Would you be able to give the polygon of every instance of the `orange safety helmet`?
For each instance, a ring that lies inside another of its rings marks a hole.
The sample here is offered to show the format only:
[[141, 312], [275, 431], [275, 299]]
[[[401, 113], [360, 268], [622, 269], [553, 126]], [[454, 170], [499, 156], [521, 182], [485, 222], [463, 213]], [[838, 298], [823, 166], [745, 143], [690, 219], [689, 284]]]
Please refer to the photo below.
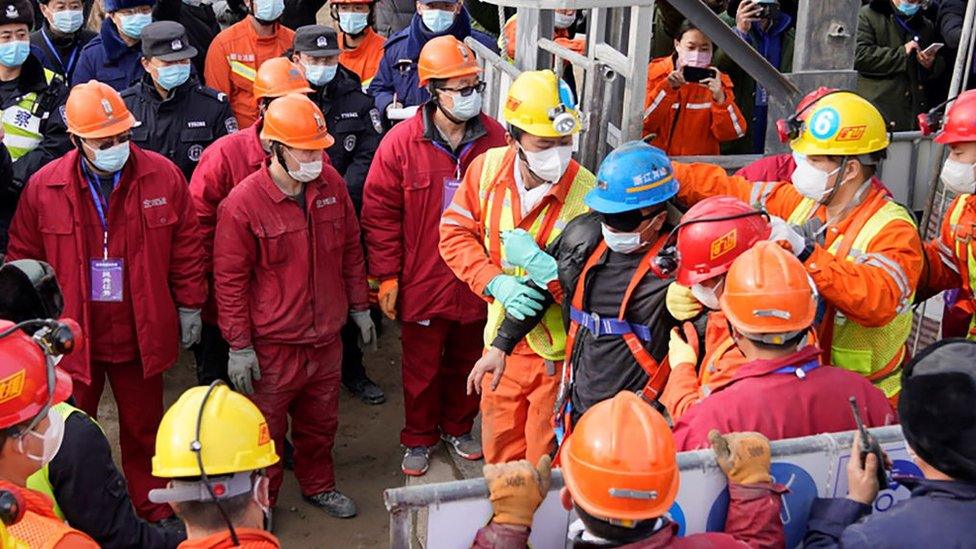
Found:
[[771, 230], [768, 220], [764, 213], [731, 196], [714, 196], [706, 199], [691, 207], [682, 217], [677, 230], [676, 247], [679, 260], [675, 278], [680, 285], [689, 286], [725, 274], [735, 258], [750, 248], [757, 242], [768, 238]]
[[69, 132], [81, 138], [103, 138], [121, 134], [132, 128], [137, 123], [118, 92], [106, 84], [95, 80], [91, 80], [86, 83], [77, 85], [71, 89], [66, 102], [64, 114]]
[[673, 504], [679, 487], [679, 471], [672, 432], [663, 416], [633, 392], [623, 391], [612, 398], [596, 404], [584, 413], [570, 436], [565, 440], [560, 453], [564, 480], [574, 502], [588, 513], [598, 518], [614, 520], [643, 520], [663, 516]]
[[331, 147], [335, 140], [328, 132], [324, 116], [318, 106], [305, 95], [295, 93], [272, 100], [265, 113], [260, 138], [267, 141], [277, 141], [289, 147], [306, 150], [325, 149]]
[[762, 241], [735, 259], [726, 276], [723, 294], [720, 299], [720, 308], [734, 328], [748, 336], [770, 336], [757, 339], [773, 344], [779, 344], [811, 326], [816, 312], [816, 301], [813, 288], [803, 265], [798, 259], [772, 241]]
[[[53, 396], [49, 393], [48, 364], [46, 355], [40, 344], [18, 328], [5, 337], [0, 338], [0, 429], [6, 429], [37, 417], [49, 403], [54, 404], [65, 400], [72, 394], [72, 382], [70, 376], [60, 369], [53, 366]], [[15, 325], [7, 320], [0, 320], [0, 332], [7, 332]], [[91, 83], [78, 86], [87, 86]]]
[[263, 98], [276, 98], [292, 93], [310, 93], [314, 91], [309, 85], [301, 68], [296, 64], [284, 57], [275, 57], [264, 62], [257, 70], [253, 85], [253, 94], [257, 101]]
[[425, 86], [430, 79], [447, 79], [475, 75], [480, 73], [481, 69], [472, 50], [461, 41], [451, 35], [444, 35], [429, 40], [421, 50], [418, 61], [419, 87]]

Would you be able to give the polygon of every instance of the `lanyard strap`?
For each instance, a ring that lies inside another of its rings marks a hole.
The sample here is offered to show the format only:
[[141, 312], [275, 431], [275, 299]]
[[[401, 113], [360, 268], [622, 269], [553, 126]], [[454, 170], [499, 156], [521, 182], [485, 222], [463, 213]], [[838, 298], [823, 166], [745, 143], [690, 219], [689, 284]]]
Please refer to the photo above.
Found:
[[474, 143], [470, 142], [463, 145], [460, 151], [455, 156], [455, 153], [447, 147], [437, 141], [431, 140], [432, 144], [449, 155], [455, 162], [455, 179], [460, 180], [462, 175], [461, 168], [462, 160], [473, 147]]
[[[108, 259], [108, 230], [107, 215], [106, 211], [109, 206], [100, 192], [100, 182], [98, 178], [92, 175], [85, 164], [85, 160], [79, 159], [80, 165], [87, 182], [91, 197], [103, 229], [103, 259]], [[120, 180], [121, 171], [113, 173], [113, 190], [117, 188]]]
[[798, 366], [792, 365], [783, 367], [778, 369], [773, 372], [775, 374], [793, 374], [803, 380], [809, 372], [819, 367], [821, 362], [816, 358], [802, 365]]
[[41, 29], [41, 34], [50, 51], [64, 71], [66, 77], [70, 75], [78, 58], [80, 49], [76, 43], [70, 54], [66, 65], [58, 52], [58, 50], [48, 36], [43, 26]]

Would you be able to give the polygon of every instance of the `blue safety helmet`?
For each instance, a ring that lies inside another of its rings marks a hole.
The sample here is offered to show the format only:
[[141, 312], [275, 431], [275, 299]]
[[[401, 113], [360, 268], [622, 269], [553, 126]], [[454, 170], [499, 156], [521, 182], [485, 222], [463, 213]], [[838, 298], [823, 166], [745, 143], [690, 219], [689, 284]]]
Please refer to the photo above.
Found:
[[610, 153], [600, 165], [597, 175], [597, 185], [584, 198], [586, 205], [596, 212], [610, 214], [636, 210], [663, 203], [676, 195], [679, 188], [678, 181], [674, 179], [670, 160], [664, 151], [640, 141], [631, 141], [622, 145]]

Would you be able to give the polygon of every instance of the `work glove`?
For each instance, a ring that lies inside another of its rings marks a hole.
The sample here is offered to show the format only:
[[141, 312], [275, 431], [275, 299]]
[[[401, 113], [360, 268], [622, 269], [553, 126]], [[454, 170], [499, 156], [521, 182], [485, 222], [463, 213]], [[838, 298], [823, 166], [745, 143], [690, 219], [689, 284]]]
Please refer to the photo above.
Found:
[[557, 278], [558, 265], [555, 259], [541, 250], [533, 236], [522, 228], [503, 232], [501, 238], [504, 248], [505, 258], [508, 263], [525, 269], [532, 280], [540, 287], [545, 288], [549, 283]]
[[377, 350], [377, 338], [376, 329], [368, 310], [362, 311], [351, 311], [350, 316], [360, 330], [358, 341], [358, 345], [363, 352]]
[[690, 288], [674, 282], [669, 285], [666, 296], [666, 306], [668, 311], [676, 320], [683, 321], [691, 319], [697, 316], [704, 310], [704, 306], [693, 295]]
[[525, 460], [496, 464], [488, 464], [483, 467], [483, 474], [488, 485], [494, 514], [492, 522], [500, 524], [519, 525], [531, 528], [534, 514], [548, 492], [551, 478], [551, 459], [549, 455], [543, 455], [536, 466]]
[[239, 392], [247, 394], [253, 394], [253, 390], [252, 379], [256, 381], [261, 379], [260, 369], [255, 351], [251, 346], [240, 350], [230, 350], [228, 360], [228, 376], [235, 389]]
[[696, 365], [698, 361], [698, 335], [694, 325], [690, 322], [685, 322], [680, 329], [676, 327], [671, 330], [668, 355], [670, 364], [674, 368], [682, 364], [687, 364]]
[[398, 293], [398, 281], [396, 277], [383, 280], [379, 285], [378, 296], [378, 303], [381, 310], [386, 317], [394, 321], [397, 315], [396, 304]]
[[523, 320], [534, 315], [542, 310], [545, 297], [539, 292], [520, 281], [514, 276], [502, 274], [493, 278], [486, 287], [488, 294], [501, 302], [508, 313], [518, 320]]
[[181, 342], [182, 349], [188, 349], [192, 346], [200, 342], [202, 331], [201, 309], [190, 309], [180, 307], [178, 310], [180, 324]]
[[793, 255], [798, 256], [803, 252], [806, 247], [807, 240], [797, 227], [776, 216], [770, 216], [771, 232], [769, 238], [770, 241], [779, 242], [785, 242], [789, 245], [785, 248], [794, 254]]
[[720, 467], [732, 483], [743, 484], [754, 484], [771, 482], [770, 468], [771, 456], [770, 443], [767, 437], [757, 432], [745, 432], [722, 435], [715, 428], [708, 433], [708, 438]]

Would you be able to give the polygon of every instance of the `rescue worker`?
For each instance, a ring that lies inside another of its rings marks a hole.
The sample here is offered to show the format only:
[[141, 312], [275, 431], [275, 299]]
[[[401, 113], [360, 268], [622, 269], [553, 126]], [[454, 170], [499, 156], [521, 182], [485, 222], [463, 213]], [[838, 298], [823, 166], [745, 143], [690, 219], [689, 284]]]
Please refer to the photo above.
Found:
[[731, 195], [750, 204], [757, 204], [772, 215], [772, 239], [787, 242], [814, 282], [824, 310], [817, 324], [817, 338], [824, 351], [824, 362], [859, 373], [879, 387], [894, 403], [900, 387], [899, 370], [907, 355], [905, 345], [911, 326], [911, 305], [922, 266], [922, 248], [912, 215], [879, 190], [874, 174], [889, 142], [885, 122], [876, 108], [853, 92], [833, 92], [810, 105], [802, 121], [794, 114], [786, 124], [798, 165], [789, 184], [782, 182], [756, 182], [727, 175], [721, 167], [700, 164], [686, 165], [675, 163], [675, 176], [683, 183], [678, 196], [686, 204], [693, 204], [708, 196]]
[[166, 487], [154, 490], [149, 494], [153, 501], [169, 504], [187, 525], [188, 539], [179, 545], [181, 549], [230, 547], [235, 546], [256, 549], [269, 549], [281, 547], [278, 539], [264, 528], [266, 518], [270, 520], [267, 468], [279, 461], [274, 442], [269, 435], [268, 424], [257, 407], [244, 396], [234, 392], [220, 381], [208, 387], [193, 387], [184, 392], [163, 416], [156, 438], [155, 454], [152, 459], [154, 476], [169, 479]]
[[[305, 500], [339, 519], [356, 515], [356, 503], [336, 489], [331, 453], [338, 424], [338, 399], [342, 349], [338, 333], [350, 315], [360, 328], [360, 346], [375, 346], [375, 329], [368, 310], [368, 292], [358, 224], [342, 178], [322, 160], [323, 151], [333, 144], [320, 109], [304, 95], [292, 94], [271, 101], [264, 118], [260, 137], [272, 144], [270, 162], [238, 184], [220, 206], [214, 249], [214, 274], [221, 331], [231, 348], [227, 372], [235, 388], [249, 395], [267, 419], [276, 446], [282, 446], [290, 415], [294, 447], [294, 471]], [[270, 500], [273, 507], [283, 478], [280, 464], [269, 467]]]
[[[219, 205], [235, 185], [262, 167], [269, 153], [270, 144], [261, 140], [259, 136], [263, 123], [260, 116], [255, 123], [241, 131], [224, 136], [205, 149], [190, 181], [190, 192], [193, 198], [203, 240], [205, 271], [212, 280], [213, 266], [213, 239]], [[197, 379], [199, 384], [207, 385], [218, 378], [227, 381], [228, 347], [221, 334], [217, 321], [217, 310], [212, 281], [203, 315], [203, 330], [200, 348], [196, 351]], [[311, 93], [312, 91], [298, 66], [284, 58], [273, 58], [258, 70], [255, 82], [255, 92], [261, 117], [271, 99], [291, 93]]]
[[[17, 200], [30, 176], [48, 162], [60, 156], [69, 149], [70, 145], [59, 110], [64, 104], [68, 91], [62, 78], [43, 67], [37, 57], [30, 53], [28, 33], [34, 18], [29, 0], [1, 0], [0, 5], [0, 104], [3, 147], [6, 151], [0, 155], [7, 157], [13, 162], [12, 171], [4, 181], [8, 191], [0, 208], [0, 254], [6, 250], [8, 226], [16, 208]], [[3, 164], [9, 159], [3, 157]]]
[[[52, 500], [54, 514], [90, 536], [104, 548], [139, 547], [173, 548], [185, 538], [185, 532], [149, 524], [137, 516], [125, 488], [125, 480], [113, 461], [110, 445], [99, 424], [82, 411], [67, 402], [60, 402], [51, 409], [64, 420], [63, 440], [50, 462], [27, 478], [27, 487], [47, 495]], [[50, 265], [40, 261], [25, 259], [4, 264], [0, 269], [0, 317], [17, 323], [39, 318], [59, 318], [63, 310], [63, 297], [54, 272]], [[37, 330], [25, 328], [26, 333], [33, 335]]]
[[[363, 91], [358, 77], [339, 62], [339, 45], [335, 31], [324, 26], [310, 25], [296, 29], [292, 60], [303, 68], [305, 75], [314, 91], [311, 97], [321, 109], [334, 142], [327, 150], [330, 162], [343, 178], [358, 217], [362, 209], [364, 183], [383, 131], [382, 120], [370, 97]], [[357, 345], [359, 330], [355, 322], [350, 319], [342, 329], [343, 355], [342, 379], [345, 387], [358, 398], [368, 404], [377, 405], [385, 402], [385, 395], [380, 387], [368, 377], [363, 364], [363, 356]]]
[[392, 128], [378, 150], [367, 179], [362, 221], [365, 234], [370, 275], [380, 280], [379, 305], [388, 318], [400, 320], [401, 328], [405, 423], [399, 439], [406, 449], [401, 468], [406, 475], [422, 475], [427, 470], [430, 450], [442, 437], [463, 459], [481, 459], [482, 447], [470, 434], [478, 408], [478, 397], [464, 394], [465, 379], [482, 353], [481, 336], [486, 312], [482, 301], [457, 278], [437, 253], [439, 216], [449, 204], [472, 160], [491, 149], [505, 145], [505, 131], [495, 120], [481, 112], [483, 86], [475, 54], [465, 45], [450, 35], [434, 38], [425, 45], [418, 61], [420, 84], [429, 88], [432, 97], [414, 117]]
[[972, 403], [976, 397], [976, 377], [972, 368], [976, 357], [976, 343], [960, 339], [941, 340], [920, 352], [905, 368], [902, 397], [899, 401], [898, 412], [910, 457], [923, 473], [924, 478], [898, 478], [898, 483], [911, 490], [911, 496], [880, 513], [871, 514], [879, 489], [876, 471], [884, 465], [871, 453], [863, 460], [859, 445], [859, 436], [855, 438], [847, 468], [848, 498], [815, 499], [810, 511], [804, 547], [918, 547], [935, 544], [944, 547], [960, 547], [970, 545], [976, 533], [976, 525], [971, 519], [976, 510], [976, 431]]
[[[668, 377], [668, 365], [662, 365], [668, 352], [667, 333], [678, 324], [666, 311], [665, 296], [672, 280], [654, 267], [653, 260], [668, 240], [667, 205], [678, 191], [679, 183], [672, 175], [669, 158], [661, 150], [636, 140], [622, 145], [605, 157], [596, 175], [596, 187], [586, 195], [585, 202], [592, 212], [571, 221], [545, 254], [528, 232], [518, 230], [502, 235], [506, 263], [523, 268], [539, 290], [558, 282], [561, 298], [567, 350], [556, 408], [556, 436], [560, 443], [573, 424], [592, 406], [623, 391], [638, 392], [651, 403], [658, 399]], [[473, 373], [475, 384], [483, 373], [491, 371], [496, 378], [505, 372], [505, 356], [541, 317], [541, 310], [521, 322], [510, 315], [502, 324], [490, 348]]]
[[[510, 86], [502, 115], [508, 124], [508, 147], [491, 149], [471, 162], [452, 201], [441, 217], [439, 252], [447, 264], [474, 292], [490, 303], [484, 335], [484, 348], [491, 346], [507, 313], [519, 320], [543, 310], [544, 295], [520, 280], [525, 271], [508, 264], [500, 237], [502, 232], [518, 228], [527, 230], [542, 247], [554, 242], [568, 222], [587, 211], [583, 196], [596, 185], [594, 175], [572, 159], [573, 136], [580, 131], [579, 113], [567, 85], [551, 71], [524, 71]], [[498, 463], [524, 458], [534, 461], [552, 451], [554, 438], [551, 416], [559, 382], [555, 365], [564, 359], [566, 338], [560, 307], [550, 304], [542, 321], [517, 344], [506, 361], [506, 375], [477, 375], [474, 369], [468, 379], [468, 393], [481, 392], [482, 438], [486, 463]]]
[[949, 204], [943, 218], [939, 236], [926, 243], [925, 248], [927, 269], [920, 283], [920, 297], [934, 295], [943, 290], [959, 289], [959, 296], [951, 310], [965, 321], [964, 333], [968, 339], [976, 340], [976, 300], [972, 291], [976, 283], [976, 246], [973, 242], [973, 228], [976, 224], [976, 120], [976, 90], [970, 90], [959, 95], [948, 109], [941, 132], [935, 137], [935, 141], [948, 146], [951, 151], [944, 162], [940, 178], [946, 189], [959, 195]]
[[417, 62], [423, 46], [432, 38], [449, 34], [461, 41], [470, 36], [495, 51], [494, 39], [482, 32], [472, 28], [470, 16], [460, 0], [416, 0], [416, 11], [407, 27], [389, 37], [384, 48], [384, 54], [377, 72], [368, 89], [375, 99], [376, 106], [384, 115], [389, 115], [388, 109], [417, 106], [429, 100], [429, 93], [426, 88], [418, 85], [419, 78]]
[[[0, 484], [7, 487], [11, 484], [18, 488], [27, 509], [21, 520], [7, 527], [7, 533], [30, 547], [75, 548], [83, 549], [101, 547], [84, 533], [71, 527], [55, 515], [51, 500], [39, 492], [26, 488], [28, 477], [49, 463], [60, 446], [64, 432], [64, 420], [51, 406], [61, 403], [71, 395], [72, 383], [70, 376], [55, 365], [50, 353], [50, 339], [40, 341], [27, 335], [9, 321], [0, 319], [0, 379], [5, 380], [5, 394], [9, 395], [0, 405]], [[69, 346], [81, 341], [64, 341]]]
[[148, 490], [161, 484], [149, 471], [153, 435], [163, 412], [163, 372], [175, 364], [180, 346], [188, 348], [200, 339], [200, 310], [207, 296], [199, 231], [185, 179], [177, 167], [164, 157], [129, 143], [134, 120], [118, 93], [105, 83], [91, 82], [73, 87], [64, 111], [76, 149], [34, 174], [21, 200], [11, 227], [8, 259], [34, 258], [49, 263], [57, 273], [64, 292], [66, 316], [80, 319], [88, 339], [79, 352], [66, 357], [60, 364], [76, 381], [73, 392], [79, 407], [94, 419], [107, 375], [118, 407], [122, 466], [130, 495], [139, 515], [154, 522], [172, 515], [171, 509], [147, 501]]
[[893, 422], [894, 414], [883, 393], [862, 376], [822, 363], [820, 348], [807, 343], [807, 331], [813, 323], [817, 307], [815, 296], [802, 263], [774, 242], [762, 241], [735, 258], [726, 276], [720, 306], [729, 323], [732, 338], [745, 358], [726, 385], [687, 410], [675, 425], [674, 436], [680, 451], [707, 447], [709, 430], [715, 428], [722, 432], [757, 430], [772, 440], [851, 430], [857, 427], [847, 406], [849, 397], [856, 397], [867, 426], [881, 426]]
[[37, 2], [43, 19], [41, 27], [30, 34], [30, 46], [31, 52], [45, 68], [59, 75], [66, 81], [70, 81], [80, 56], [81, 49], [98, 34], [84, 27], [84, 3], [80, 0], [46, 0]]
[[202, 84], [192, 72], [191, 60], [198, 53], [189, 42], [183, 25], [170, 21], [159, 21], [151, 24], [143, 30], [141, 43], [143, 55], [142, 62], [145, 72], [139, 82], [121, 93], [123, 99], [140, 124], [132, 129], [132, 141], [140, 147], [157, 152], [173, 160], [189, 181], [204, 149], [221, 136], [238, 131], [237, 123], [224, 94]]
[[140, 62], [141, 54], [140, 40], [143, 29], [152, 22], [152, 7], [155, 0], [101, 0], [106, 17], [102, 22], [99, 34], [86, 44], [82, 49], [71, 80], [71, 87], [94, 80], [107, 84], [117, 91], [122, 91], [140, 79], [144, 71]]
[[330, 5], [330, 13], [340, 33], [339, 42], [342, 51], [339, 55], [339, 61], [342, 66], [357, 74], [362, 83], [363, 89], [367, 89], [378, 70], [383, 54], [386, 38], [375, 31], [375, 0], [331, 0]]
[[[668, 514], [677, 497], [679, 482], [679, 472], [674, 440], [664, 417], [631, 391], [624, 391], [611, 398], [595, 405], [582, 416], [577, 430], [567, 440], [560, 453], [564, 485], [560, 492], [560, 499], [567, 510], [574, 510], [578, 518], [569, 526], [567, 547], [581, 548], [602, 547], [673, 547], [677, 548], [760, 547], [784, 546], [785, 539], [780, 513], [780, 498], [786, 487], [774, 483], [770, 473], [770, 443], [760, 433], [709, 434], [717, 463], [728, 478], [729, 500], [724, 531], [695, 534], [679, 537], [679, 524]], [[473, 544], [476, 549], [526, 548], [534, 514], [549, 490], [550, 465], [548, 456], [544, 456], [536, 466], [524, 461], [484, 466], [484, 472], [494, 513], [490, 524], [480, 529]]]
[[[643, 132], [651, 144], [660, 148], [670, 155], [719, 155], [721, 143], [741, 138], [746, 135], [747, 123], [735, 101], [731, 79], [711, 65], [714, 46], [710, 38], [688, 21], [679, 28], [674, 40], [675, 53], [652, 60], [648, 66]], [[712, 72], [710, 76], [701, 75], [693, 78], [690, 72], [695, 70]]]
[[[734, 259], [760, 241], [770, 236], [769, 222], [762, 213], [733, 197], [717, 196], [703, 200], [688, 210], [679, 223], [674, 248], [669, 252], [665, 248], [664, 261], [676, 263], [669, 266], [675, 273], [676, 282], [668, 288], [669, 297], [673, 297], [675, 291], [691, 292], [694, 300], [680, 300], [698, 305], [695, 315], [707, 308], [704, 323], [686, 324], [681, 331], [675, 330], [670, 337], [669, 349], [670, 375], [660, 400], [676, 422], [687, 409], [728, 383], [745, 358], [731, 337], [728, 321], [720, 309], [719, 300], [723, 292], [725, 276]], [[685, 318], [681, 311], [671, 311], [673, 316]]]
[[[577, 20], [577, 9], [555, 9], [554, 15], [553, 41], [560, 45], [581, 55], [586, 55], [586, 43], [584, 38], [574, 38], [575, 34], [574, 26]], [[504, 39], [500, 36], [498, 42], [499, 49], [503, 48], [504, 40], [504, 53], [507, 60], [514, 61], [516, 48], [517, 24], [517, 14], [509, 18], [504, 27]]]
[[221, 31], [211, 44], [206, 56], [204, 79], [207, 85], [226, 94], [240, 127], [250, 127], [258, 117], [257, 95], [254, 88], [257, 71], [265, 61], [282, 55], [292, 46], [294, 31], [280, 24], [279, 19], [284, 8], [284, 0], [245, 0], [250, 14], [245, 19]]

